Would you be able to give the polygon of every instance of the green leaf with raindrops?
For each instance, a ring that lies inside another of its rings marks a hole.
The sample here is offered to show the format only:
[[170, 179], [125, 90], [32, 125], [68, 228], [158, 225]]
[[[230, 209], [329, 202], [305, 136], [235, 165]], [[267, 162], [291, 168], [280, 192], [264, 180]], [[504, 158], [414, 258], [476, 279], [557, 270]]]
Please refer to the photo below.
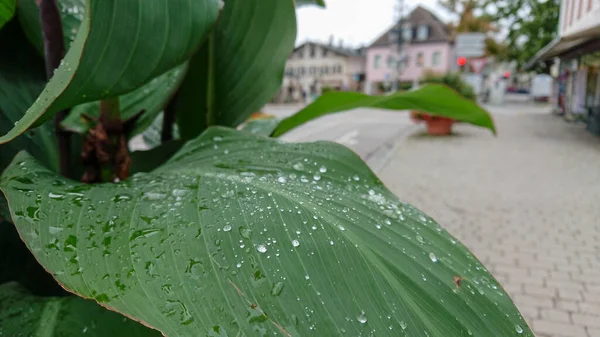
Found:
[[444, 85], [428, 84], [417, 90], [398, 93], [386, 96], [371, 96], [354, 92], [331, 92], [323, 95], [314, 102], [295, 114], [281, 121], [273, 133], [275, 137], [279, 136], [309, 121], [326, 115], [363, 107], [406, 111], [410, 110], [424, 112], [433, 116], [447, 117], [458, 121], [489, 129], [492, 133], [496, 134], [495, 124], [490, 114], [476, 103], [463, 97], [452, 89]]
[[219, 11], [219, 0], [199, 0], [195, 1], [181, 0], [88, 0], [84, 18], [76, 37], [62, 63], [42, 93], [13, 129], [0, 138], [0, 143], [8, 142], [34, 125], [38, 125], [60, 110], [83, 103], [121, 95], [132, 91], [156, 77], [179, 65], [188, 59], [202, 43], [215, 22]]
[[99, 337], [111, 336], [116, 337], [160, 337], [161, 335], [158, 331], [150, 329], [119, 314], [106, 310], [93, 301], [72, 296], [68, 297], [39, 297], [32, 295], [16, 283], [7, 283], [0, 286], [0, 335], [9, 337], [20, 336], [43, 337], [47, 336], [78, 337], [84, 336]]
[[514, 336], [534, 336], [506, 293], [470, 251], [424, 213], [397, 199], [353, 152], [337, 144], [325, 142], [293, 144], [223, 128], [211, 128], [198, 138], [188, 143], [162, 167], [118, 183], [89, 185], [67, 180], [43, 168], [29, 155], [21, 152], [0, 179], [0, 187], [9, 201], [18, 231], [38, 260], [65, 288], [162, 331], [167, 336], [312, 336]]

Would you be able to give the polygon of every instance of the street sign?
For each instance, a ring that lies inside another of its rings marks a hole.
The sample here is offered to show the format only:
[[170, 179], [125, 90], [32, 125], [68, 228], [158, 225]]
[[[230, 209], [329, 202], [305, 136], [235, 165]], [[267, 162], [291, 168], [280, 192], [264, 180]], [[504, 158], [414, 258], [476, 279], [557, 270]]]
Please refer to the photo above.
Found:
[[458, 57], [465, 57], [469, 58], [476, 57], [480, 57], [485, 55], [485, 43], [486, 35], [482, 33], [462, 33], [456, 35], [456, 53]]
[[482, 73], [483, 69], [484, 69], [487, 62], [487, 59], [485, 58], [474, 58], [469, 61], [471, 68], [474, 73], [478, 74]]

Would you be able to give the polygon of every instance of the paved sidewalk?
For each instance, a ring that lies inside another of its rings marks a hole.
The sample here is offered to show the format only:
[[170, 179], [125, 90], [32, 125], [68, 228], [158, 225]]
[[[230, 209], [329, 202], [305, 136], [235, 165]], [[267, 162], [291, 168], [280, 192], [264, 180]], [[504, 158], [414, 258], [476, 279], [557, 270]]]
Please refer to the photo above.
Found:
[[582, 125], [569, 124], [554, 115], [533, 113], [521, 114], [517, 113], [498, 113], [495, 117], [499, 133], [497, 139], [484, 130], [464, 125], [457, 126], [458, 135], [447, 138], [433, 138], [416, 134], [399, 142], [389, 164], [378, 173], [388, 187], [400, 197], [431, 215], [470, 248], [495, 275], [512, 297], [531, 326], [539, 337], [551, 336], [600, 337], [600, 139], [587, 133]]

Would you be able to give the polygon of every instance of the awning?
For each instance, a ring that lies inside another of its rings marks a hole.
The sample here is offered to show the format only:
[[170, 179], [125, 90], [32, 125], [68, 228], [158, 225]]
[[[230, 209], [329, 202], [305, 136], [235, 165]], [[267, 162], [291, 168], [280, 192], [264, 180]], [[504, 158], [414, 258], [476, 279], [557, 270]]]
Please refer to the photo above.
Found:
[[585, 44], [589, 41], [594, 40], [594, 38], [584, 37], [574, 39], [558, 38], [555, 39], [539, 51], [525, 64], [524, 68], [529, 69], [536, 65], [538, 62], [546, 60], [566, 53], [573, 49], [581, 46]]

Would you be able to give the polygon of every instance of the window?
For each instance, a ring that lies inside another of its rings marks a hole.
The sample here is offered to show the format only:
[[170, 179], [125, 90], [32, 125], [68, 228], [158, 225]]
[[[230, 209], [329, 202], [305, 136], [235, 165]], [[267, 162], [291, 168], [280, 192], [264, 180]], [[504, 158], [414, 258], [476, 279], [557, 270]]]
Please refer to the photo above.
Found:
[[374, 60], [374, 67], [375, 69], [379, 69], [381, 65], [382, 57], [381, 55], [375, 55]]
[[387, 68], [395, 68], [395, 60], [394, 56], [390, 55], [388, 55], [387, 60]]
[[432, 55], [432, 65], [435, 66], [439, 66], [441, 63], [441, 52], [434, 52]]
[[337, 73], [342, 73], [342, 66], [340, 65], [336, 65], [335, 68], [334, 72]]
[[429, 26], [425, 25], [420, 25], [417, 30], [417, 40], [422, 40], [420, 41], [426, 40], [429, 36]]
[[310, 47], [310, 58], [315, 58], [316, 54], [316, 46], [311, 44]]
[[421, 52], [417, 54], [416, 63], [417, 67], [423, 67], [424, 65], [424, 54]]
[[309, 70], [309, 74], [312, 75], [316, 74], [317, 70], [316, 71], [316, 67], [312, 66], [314, 67], [310, 67]]
[[412, 41], [413, 34], [412, 27], [409, 25], [404, 25], [402, 29], [402, 37], [404, 41]]
[[298, 71], [299, 76], [303, 76], [305, 74], [306, 70], [304, 67], [300, 67], [299, 66]]
[[324, 48], [323, 48], [322, 52], [322, 56], [325, 57], [327, 56], [328, 52], [328, 50]]
[[410, 56], [408, 55], [406, 55], [403, 60], [402, 62], [403, 64], [403, 68], [405, 69], [409, 67], [410, 63]]

